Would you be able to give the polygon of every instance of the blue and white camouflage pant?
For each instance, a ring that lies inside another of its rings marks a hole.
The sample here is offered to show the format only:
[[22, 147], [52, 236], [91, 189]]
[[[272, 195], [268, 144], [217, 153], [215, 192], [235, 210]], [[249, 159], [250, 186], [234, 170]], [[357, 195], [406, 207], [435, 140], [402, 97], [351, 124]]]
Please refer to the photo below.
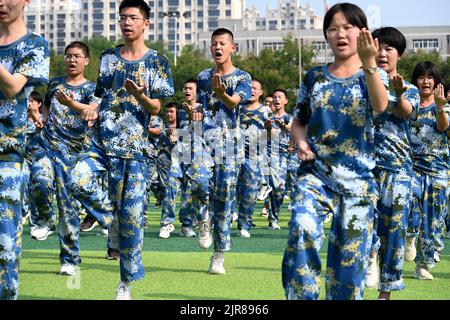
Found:
[[262, 174], [260, 167], [257, 162], [246, 159], [244, 163], [240, 165], [240, 167], [237, 185], [238, 220], [238, 229], [250, 230], [252, 226], [252, 218], [257, 198], [257, 194], [261, 186]]
[[81, 260], [79, 256], [80, 208], [79, 202], [74, 199], [71, 193], [67, 188], [70, 169], [74, 165], [78, 152], [73, 150], [64, 143], [58, 143], [58, 148], [52, 148], [44, 137], [39, 142], [41, 147], [34, 149], [32, 156], [32, 163], [30, 172], [31, 178], [31, 183], [30, 188], [39, 216], [38, 225], [42, 227], [52, 227], [54, 223], [53, 194], [56, 193], [56, 197], [59, 214], [58, 226], [59, 231], [60, 251], [60, 262], [75, 265], [79, 264]]
[[282, 281], [286, 297], [290, 300], [298, 300], [318, 299], [320, 293], [321, 273], [321, 260], [319, 252], [325, 238], [324, 229], [324, 220], [329, 213], [334, 214], [329, 237], [326, 276], [326, 298], [336, 300], [358, 300], [363, 299], [365, 283], [365, 278], [368, 262], [368, 252], [371, 242], [373, 212], [377, 195], [373, 194], [366, 197], [343, 196], [329, 189], [322, 181], [312, 174], [301, 173], [293, 189], [292, 213], [289, 225], [289, 236], [282, 264]]
[[379, 252], [380, 274], [381, 278], [380, 285], [380, 292], [387, 292], [405, 289], [405, 287], [402, 276], [403, 272], [405, 243], [408, 220], [412, 199], [412, 188], [411, 177], [405, 174], [399, 173], [392, 173], [385, 171], [375, 171], [375, 175], [378, 181], [380, 189], [380, 198], [377, 204], [377, 209], [379, 214], [377, 226], [374, 223], [374, 228], [377, 228], [376, 232], [380, 238], [381, 246]]
[[13, 300], [18, 298], [18, 292], [19, 280], [18, 276], [22, 242], [22, 225], [21, 221], [22, 215], [22, 199], [23, 195], [22, 170], [22, 163], [17, 163], [0, 161], [0, 300]]
[[288, 169], [288, 154], [280, 153], [278, 157], [272, 157], [272, 161], [270, 166], [269, 185], [273, 188], [269, 195], [270, 204], [269, 215], [268, 219], [270, 223], [278, 223], [280, 210], [284, 200], [284, 196], [286, 195], [287, 167]]
[[425, 268], [429, 270], [435, 265], [434, 254], [442, 251], [444, 247], [444, 240], [445, 218], [447, 211], [447, 179], [436, 177], [417, 172], [413, 178], [417, 181], [413, 182], [418, 186], [413, 194], [413, 206], [411, 210], [411, 214], [408, 227], [408, 236], [418, 235], [417, 250], [415, 261], [418, 266]]
[[[105, 227], [110, 227], [114, 218], [117, 222], [118, 231], [114, 231], [114, 223], [111, 230], [111, 234], [118, 234], [120, 261], [120, 276], [122, 281], [134, 281], [144, 277], [144, 269], [142, 264], [143, 230], [147, 191], [146, 187], [149, 171], [146, 162], [109, 156], [102, 150], [93, 144], [88, 153], [82, 154], [71, 172], [71, 188], [88, 213], [95, 217]], [[102, 177], [106, 171], [108, 175], [108, 196], [98, 185], [98, 177]]]
[[214, 173], [212, 179], [212, 188], [209, 211], [212, 216], [213, 232], [214, 248], [215, 252], [223, 252], [230, 251], [232, 246], [231, 239], [231, 232], [232, 216], [235, 211], [236, 201], [236, 193], [238, 173], [238, 169], [236, 161], [230, 161], [229, 163], [223, 164], [216, 164], [214, 168]]

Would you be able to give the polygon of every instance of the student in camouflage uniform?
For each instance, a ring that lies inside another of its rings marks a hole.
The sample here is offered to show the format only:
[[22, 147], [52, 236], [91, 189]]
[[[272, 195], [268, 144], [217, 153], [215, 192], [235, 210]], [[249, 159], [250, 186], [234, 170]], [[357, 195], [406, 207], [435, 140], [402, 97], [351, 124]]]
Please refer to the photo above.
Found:
[[45, 240], [52, 232], [53, 198], [55, 193], [59, 214], [59, 229], [61, 274], [70, 275], [75, 274], [75, 266], [81, 262], [78, 243], [80, 223], [80, 205], [73, 197], [66, 186], [69, 179], [69, 170], [75, 163], [77, 157], [83, 148], [85, 138], [88, 127], [87, 122], [81, 119], [80, 115], [85, 109], [92, 110], [96, 108], [99, 101], [94, 95], [95, 84], [84, 77], [84, 70], [89, 62], [89, 48], [82, 42], [73, 42], [65, 48], [64, 60], [67, 76], [54, 78], [50, 82], [44, 100], [44, 106], [49, 108], [49, 117], [37, 140], [40, 148], [34, 148], [32, 155], [31, 180], [30, 190], [39, 215], [37, 223], [38, 227], [31, 230], [31, 237], [37, 240]]
[[[373, 240], [373, 245], [366, 277], [366, 287], [379, 287], [380, 292], [379, 299], [389, 300], [391, 291], [397, 291], [405, 288], [402, 276], [403, 270], [403, 262], [408, 215], [411, 208], [411, 202], [413, 166], [411, 149], [409, 140], [410, 132], [409, 120], [417, 117], [420, 99], [417, 88], [405, 81], [397, 71], [397, 63], [406, 49], [406, 40], [402, 33], [393, 27], [384, 27], [374, 31], [372, 35], [374, 39], [378, 39], [379, 47], [377, 58], [377, 65], [389, 74], [391, 84], [388, 97], [389, 101], [389, 108], [385, 112], [376, 116], [374, 121], [375, 125], [376, 165], [374, 173], [380, 187], [380, 198], [377, 204], [377, 212], [378, 219], [374, 219]], [[377, 257], [379, 245], [380, 267], [380, 272], [378, 274]]]
[[[0, 300], [8, 300], [17, 299], [19, 283], [18, 271], [21, 252], [22, 228], [23, 166], [25, 147], [25, 138], [27, 127], [27, 115], [28, 97], [34, 86], [44, 85], [48, 82], [49, 68], [49, 50], [47, 41], [39, 35], [28, 31], [23, 19], [23, 12], [29, 0], [2, 1], [2, 15], [0, 15]], [[32, 119], [38, 122], [38, 117]]]
[[[409, 221], [413, 223], [408, 226], [408, 236], [418, 235], [417, 248], [417, 254], [415, 258], [416, 266], [414, 277], [421, 280], [432, 280], [433, 276], [430, 271], [434, 266], [440, 252], [443, 248], [445, 217], [447, 213], [447, 196], [449, 152], [446, 131], [449, 126], [449, 117], [450, 109], [446, 103], [444, 88], [441, 83], [441, 77], [435, 65], [430, 62], [421, 62], [414, 68], [412, 79], [412, 83], [418, 87], [420, 95], [420, 107], [417, 120], [411, 122], [411, 145], [413, 154], [415, 178], [418, 189], [414, 194], [414, 204]], [[411, 260], [415, 254], [410, 253], [415, 250], [414, 245], [414, 237], [410, 237], [405, 253], [405, 259]]]
[[[71, 173], [71, 188], [90, 214], [105, 226], [110, 226], [113, 216], [117, 216], [120, 257], [120, 281], [116, 293], [116, 300], [131, 300], [130, 282], [144, 278], [144, 269], [142, 263], [143, 230], [148, 176], [150, 170], [147, 165], [148, 127], [151, 114], [156, 115], [160, 110], [162, 98], [172, 96], [174, 92], [172, 79], [168, 60], [144, 44], [144, 31], [149, 28], [150, 9], [143, 0], [123, 0], [119, 7], [121, 31], [126, 44], [105, 50], [101, 55], [99, 73], [95, 95], [102, 99], [99, 108], [99, 112], [84, 112], [83, 118], [90, 121], [98, 119], [100, 128], [98, 138], [94, 138], [89, 151], [81, 156]], [[107, 171], [110, 204], [96, 197], [98, 192], [92, 184], [92, 177]]]
[[292, 215], [289, 224], [289, 237], [282, 264], [282, 281], [287, 299], [318, 299], [320, 293], [321, 259], [319, 252], [324, 239], [323, 221], [329, 212], [334, 213], [329, 238], [326, 274], [326, 298], [340, 300], [363, 299], [365, 274], [368, 262], [368, 250], [370, 246], [373, 214], [378, 194], [377, 185], [372, 172], [375, 166], [373, 112], [383, 113], [388, 105], [387, 93], [388, 75], [376, 66], [377, 45], [367, 28], [367, 20], [363, 11], [353, 4], [341, 3], [330, 8], [324, 19], [324, 34], [335, 56], [335, 60], [332, 64], [314, 68], [307, 73], [300, 87], [294, 117], [292, 131], [299, 150], [299, 159], [303, 160], [293, 192]]
[[231, 237], [230, 233], [232, 218], [235, 208], [236, 187], [238, 171], [237, 157], [238, 153], [238, 144], [241, 140], [239, 132], [239, 106], [248, 104], [251, 98], [251, 78], [248, 73], [233, 66], [231, 58], [236, 49], [232, 32], [221, 28], [214, 31], [211, 37], [211, 43], [210, 50], [215, 63], [215, 68], [203, 70], [198, 76], [198, 101], [202, 103], [204, 136], [207, 140], [206, 147], [210, 149], [211, 155], [214, 160], [214, 169], [210, 166], [200, 166], [204, 171], [198, 175], [199, 180], [211, 173], [211, 179], [204, 179], [204, 191], [208, 188], [211, 180], [209, 211], [211, 221], [201, 221], [199, 226], [200, 232], [199, 243], [201, 247], [206, 248], [212, 244], [209, 232], [209, 225], [213, 224], [214, 253], [211, 258], [209, 273], [214, 274], [224, 274], [225, 270], [223, 266], [224, 252], [231, 250]]
[[237, 185], [238, 222], [239, 237], [249, 238], [252, 225], [252, 219], [257, 193], [260, 189], [263, 172], [268, 170], [267, 157], [267, 131], [264, 124], [272, 118], [272, 112], [270, 108], [259, 103], [260, 98], [263, 93], [263, 88], [260, 80], [253, 78], [252, 83], [252, 89], [251, 104], [240, 107], [240, 122], [242, 138], [245, 139], [244, 158], [244, 163], [240, 164], [239, 175]]

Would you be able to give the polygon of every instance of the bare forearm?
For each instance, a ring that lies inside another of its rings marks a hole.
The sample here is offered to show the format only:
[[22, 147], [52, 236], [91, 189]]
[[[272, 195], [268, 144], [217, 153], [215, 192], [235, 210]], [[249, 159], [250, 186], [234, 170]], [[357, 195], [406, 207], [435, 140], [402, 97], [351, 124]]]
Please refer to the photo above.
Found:
[[378, 113], [383, 113], [387, 109], [388, 103], [387, 92], [385, 87], [378, 72], [373, 73], [375, 74], [370, 74], [366, 71], [366, 81], [368, 89], [370, 99], [373, 110]]
[[26, 83], [27, 79], [24, 75], [18, 74], [10, 74], [3, 65], [0, 65], [0, 89], [5, 96], [9, 99], [13, 97], [22, 90]]
[[224, 103], [226, 107], [232, 110], [238, 106], [241, 101], [241, 97], [237, 95], [229, 96], [226, 92], [222, 94], [218, 94], [219, 99]]
[[66, 105], [75, 111], [81, 114], [83, 111], [84, 110], [95, 110], [98, 108], [98, 104], [86, 104], [80, 103], [76, 101], [74, 101]]
[[447, 130], [449, 126], [449, 122], [446, 113], [442, 110], [441, 112], [437, 112], [436, 118], [437, 126], [438, 131], [442, 132]]
[[157, 115], [159, 112], [161, 107], [161, 103], [160, 99], [151, 99], [144, 94], [139, 95], [141, 96], [136, 97], [137, 100], [140, 105], [148, 112], [153, 115]]
[[397, 98], [397, 109], [396, 107], [393, 111], [393, 114], [398, 118], [405, 118], [409, 116], [413, 111], [413, 107], [412, 104], [406, 99], [402, 97], [404, 96], [400, 96], [398, 97]]

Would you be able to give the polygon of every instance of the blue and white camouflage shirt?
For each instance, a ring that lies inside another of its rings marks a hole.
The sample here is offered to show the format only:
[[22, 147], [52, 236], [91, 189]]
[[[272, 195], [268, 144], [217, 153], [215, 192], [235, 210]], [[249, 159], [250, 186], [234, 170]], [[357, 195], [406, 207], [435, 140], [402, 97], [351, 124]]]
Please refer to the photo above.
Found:
[[148, 127], [150, 119], [150, 113], [145, 110], [132, 95], [128, 94], [124, 86], [126, 79], [131, 79], [138, 85], [147, 87], [145, 95], [151, 99], [158, 99], [172, 96], [174, 92], [173, 82], [168, 60], [151, 49], [140, 59], [136, 61], [128, 61], [120, 56], [120, 47], [105, 50], [100, 57], [99, 74], [95, 95], [101, 99], [99, 119], [100, 123], [100, 140], [107, 154], [112, 156], [138, 160], [144, 160], [148, 158], [148, 148], [149, 138]]
[[25, 137], [27, 130], [28, 112], [28, 97], [35, 86], [46, 85], [48, 81], [49, 73], [49, 65], [50, 61], [48, 43], [42, 36], [29, 32], [27, 34], [9, 45], [0, 46], [0, 64], [3, 65], [10, 74], [21, 74], [27, 77], [28, 81], [19, 93], [15, 96], [8, 100], [0, 90], [0, 161], [23, 162], [25, 147]]

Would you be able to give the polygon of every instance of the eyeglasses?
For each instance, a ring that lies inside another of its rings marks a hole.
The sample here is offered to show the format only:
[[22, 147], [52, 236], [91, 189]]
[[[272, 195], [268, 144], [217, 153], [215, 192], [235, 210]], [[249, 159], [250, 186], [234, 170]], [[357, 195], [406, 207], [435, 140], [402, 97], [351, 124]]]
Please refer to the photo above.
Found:
[[71, 60], [72, 58], [76, 61], [78, 61], [83, 58], [87, 58], [85, 56], [77, 55], [66, 54], [65, 56], [64, 54], [64, 59], [67, 60]]
[[346, 25], [342, 27], [339, 27], [335, 26], [327, 28], [326, 33], [327, 37], [334, 37], [339, 34], [342, 30], [346, 35], [352, 33], [358, 29], [360, 29], [356, 26], [352, 25]]
[[129, 18], [129, 22], [130, 24], [134, 24], [139, 20], [146, 20], [146, 19], [135, 16], [127, 16], [121, 15], [123, 16], [119, 16], [117, 20], [120, 23], [125, 23]]

